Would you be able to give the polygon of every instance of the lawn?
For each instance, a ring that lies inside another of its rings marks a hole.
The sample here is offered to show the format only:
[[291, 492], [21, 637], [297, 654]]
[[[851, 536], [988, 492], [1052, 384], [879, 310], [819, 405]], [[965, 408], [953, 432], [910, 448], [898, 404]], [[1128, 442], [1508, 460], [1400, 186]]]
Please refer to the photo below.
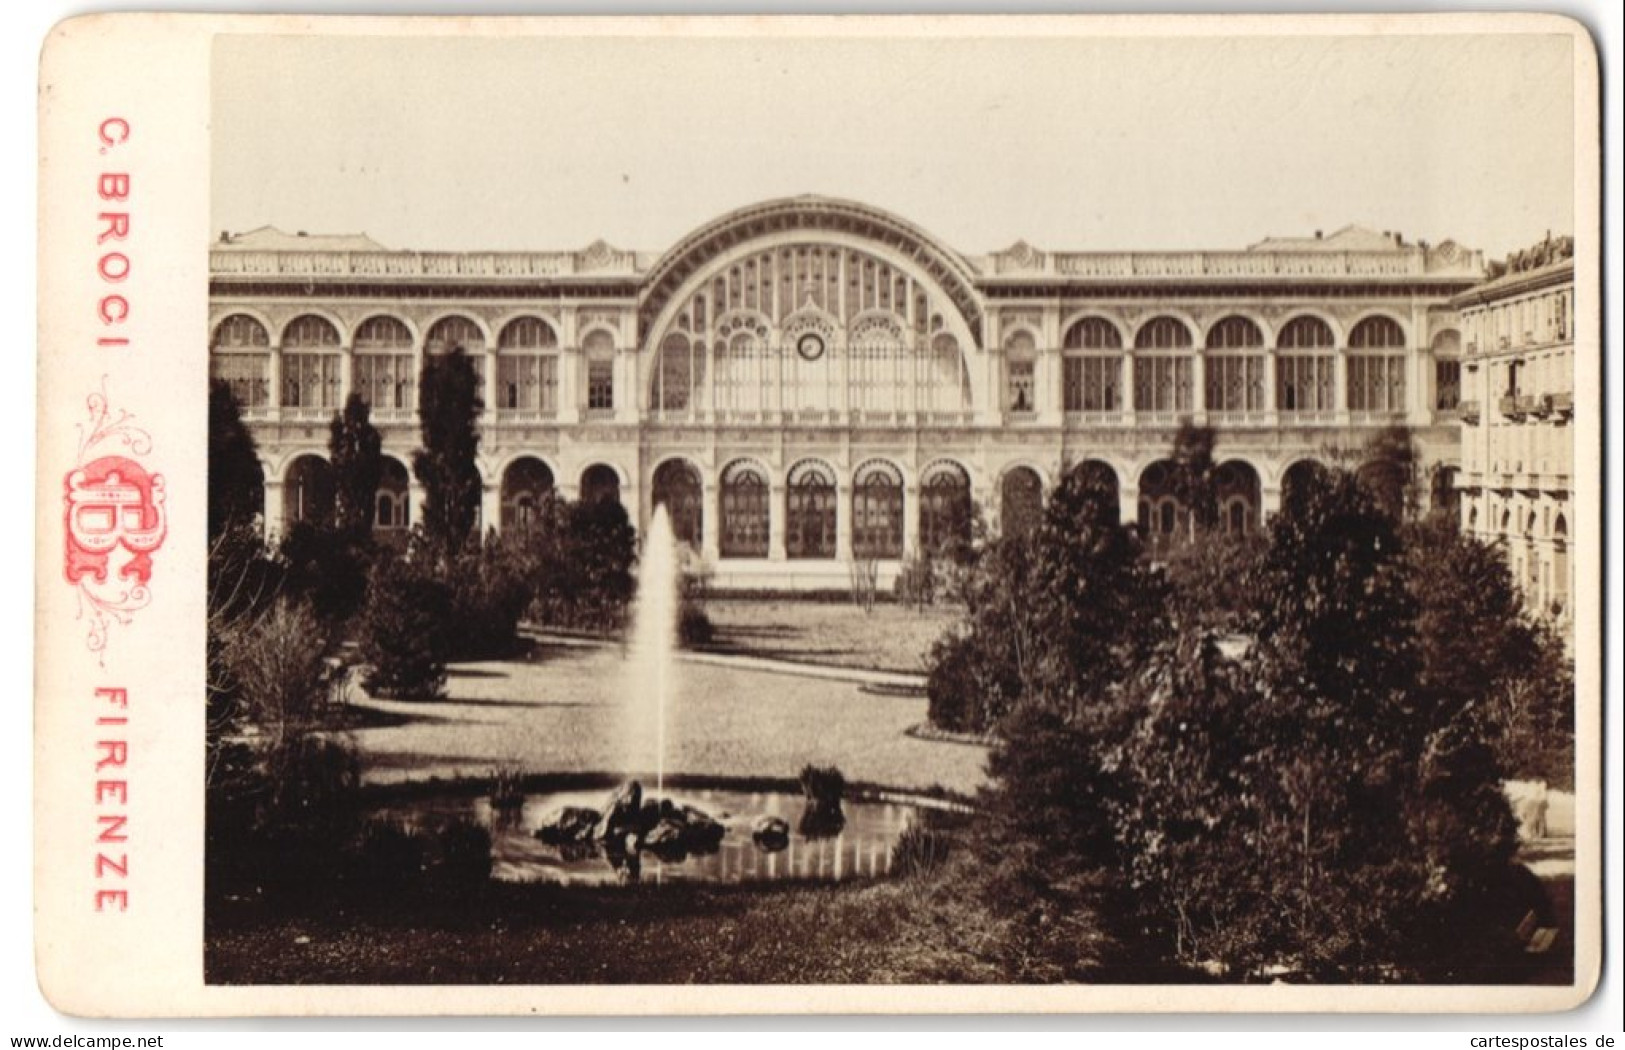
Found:
[[896, 603], [878, 603], [867, 613], [849, 602], [822, 602], [778, 600], [716, 599], [706, 602], [706, 611], [716, 629], [713, 650], [825, 665], [917, 674], [923, 674], [931, 644], [962, 614], [959, 606], [937, 605], [917, 611]]
[[206, 928], [205, 979], [210, 984], [261, 983], [280, 984], [817, 983], [909, 983], [1108, 980], [1125, 982], [1170, 979], [1168, 970], [1141, 964], [1099, 925], [1105, 910], [1084, 902], [1034, 911], [995, 905], [975, 884], [981, 870], [965, 855], [932, 874], [863, 884], [641, 885], [588, 889], [494, 883], [451, 892], [403, 888], [320, 894], [291, 907], [244, 893], [211, 905]]
[[[453, 665], [446, 698], [428, 703], [354, 698], [351, 720], [365, 780], [375, 783], [437, 777], [482, 776], [501, 766], [527, 773], [654, 772], [655, 716], [651, 682], [619, 645], [540, 643], [521, 659]], [[855, 683], [680, 659], [674, 671], [665, 723], [665, 769], [694, 776], [793, 778], [804, 764], [835, 765], [851, 780], [918, 791], [938, 787], [960, 795], [971, 795], [984, 781], [985, 748], [916, 738], [906, 731], [926, 721], [925, 697], [870, 692]]]

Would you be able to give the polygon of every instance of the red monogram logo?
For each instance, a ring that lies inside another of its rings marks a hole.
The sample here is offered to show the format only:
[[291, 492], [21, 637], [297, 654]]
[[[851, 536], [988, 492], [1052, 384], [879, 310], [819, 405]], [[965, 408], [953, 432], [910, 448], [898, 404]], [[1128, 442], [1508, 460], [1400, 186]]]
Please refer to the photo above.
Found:
[[73, 584], [89, 574], [98, 582], [107, 582], [110, 558], [121, 548], [133, 556], [115, 569], [118, 578], [147, 583], [152, 575], [151, 553], [162, 545], [166, 532], [164, 480], [161, 475], [150, 475], [134, 460], [118, 456], [105, 456], [69, 473], [66, 478], [66, 543], [65, 576]]
[[[166, 487], [163, 476], [144, 467], [139, 460], [152, 452], [151, 435], [135, 425], [133, 415], [111, 407], [104, 390], [87, 396], [88, 419], [80, 425], [78, 465], [64, 475], [64, 577], [77, 591], [80, 619], [88, 622], [86, 646], [100, 658], [107, 647], [112, 626], [129, 624], [134, 614], [151, 603], [152, 554], [162, 546], [167, 533]], [[110, 446], [119, 448], [122, 454], [96, 454]]]

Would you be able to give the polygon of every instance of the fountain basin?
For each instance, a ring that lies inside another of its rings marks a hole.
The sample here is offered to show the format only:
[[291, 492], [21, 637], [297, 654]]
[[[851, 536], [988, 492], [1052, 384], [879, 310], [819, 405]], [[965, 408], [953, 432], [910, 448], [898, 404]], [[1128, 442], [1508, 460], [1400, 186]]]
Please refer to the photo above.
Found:
[[[873, 794], [849, 796], [843, 804], [845, 824], [834, 834], [808, 836], [799, 826], [807, 802], [798, 790], [752, 790], [721, 786], [686, 785], [662, 795], [676, 807], [692, 807], [719, 823], [723, 832], [713, 848], [672, 851], [618, 841], [547, 842], [536, 834], [563, 809], [600, 810], [606, 801], [603, 789], [566, 789], [525, 793], [519, 805], [497, 810], [486, 797], [454, 792], [419, 794], [380, 806], [375, 814], [411, 828], [432, 826], [458, 819], [471, 820], [488, 829], [492, 839], [492, 879], [510, 882], [602, 886], [631, 880], [657, 884], [669, 882], [751, 883], [790, 880], [828, 882], [881, 878], [891, 873], [895, 845], [905, 829], [918, 820], [925, 807], [942, 807], [940, 801]], [[764, 823], [777, 819], [790, 829], [783, 840], [758, 834]]]

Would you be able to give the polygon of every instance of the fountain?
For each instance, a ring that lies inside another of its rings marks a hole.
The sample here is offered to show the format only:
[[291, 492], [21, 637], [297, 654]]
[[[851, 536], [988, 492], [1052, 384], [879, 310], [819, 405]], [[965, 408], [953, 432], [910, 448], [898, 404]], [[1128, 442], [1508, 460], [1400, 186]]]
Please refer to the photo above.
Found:
[[676, 542], [665, 506], [656, 506], [641, 552], [637, 602], [634, 606], [627, 674], [624, 736], [632, 750], [626, 765], [626, 772], [654, 771], [656, 796], [664, 797], [664, 784], [667, 716], [675, 694], [679, 583]]
[[[473, 817], [492, 830], [492, 876], [501, 880], [575, 883], [640, 880], [650, 868], [656, 883], [671, 879], [735, 882], [785, 878], [835, 881], [884, 875], [890, 867], [892, 847], [913, 818], [918, 803], [878, 799], [841, 803], [846, 783], [837, 768], [808, 765], [800, 774], [800, 791], [728, 786], [672, 775], [682, 798], [667, 795], [667, 732], [679, 699], [678, 627], [680, 587], [678, 548], [665, 507], [657, 507], [643, 539], [638, 585], [614, 719], [623, 744], [615, 773], [622, 781], [606, 798], [601, 786], [564, 787], [525, 796], [510, 788], [514, 804], [499, 811], [488, 798], [474, 801]], [[468, 801], [449, 797], [415, 801], [401, 815], [409, 819], [454, 819], [467, 813]], [[802, 816], [793, 835], [791, 818], [799, 802]]]

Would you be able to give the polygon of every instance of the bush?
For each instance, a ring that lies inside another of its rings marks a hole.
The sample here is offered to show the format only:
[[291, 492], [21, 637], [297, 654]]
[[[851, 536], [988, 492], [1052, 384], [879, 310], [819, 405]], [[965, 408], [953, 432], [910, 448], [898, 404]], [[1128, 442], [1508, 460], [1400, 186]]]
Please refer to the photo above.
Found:
[[369, 575], [375, 556], [375, 548], [364, 534], [306, 522], [295, 522], [284, 535], [278, 552], [286, 567], [288, 592], [307, 599], [316, 615], [325, 622], [341, 625], [356, 615], [365, 602]]
[[531, 590], [524, 577], [522, 564], [509, 547], [492, 537], [480, 549], [467, 551], [452, 559], [446, 580], [450, 590], [451, 613], [446, 638], [446, 660], [462, 660], [496, 658], [511, 655], [518, 642], [518, 624], [531, 600]]
[[439, 852], [438, 863], [435, 870], [441, 882], [453, 887], [474, 887], [484, 884], [490, 877], [492, 866], [492, 836], [486, 827], [468, 818], [456, 818], [440, 828], [436, 836]]
[[284, 599], [275, 603], [268, 612], [257, 619], [225, 627], [222, 637], [222, 658], [235, 694], [240, 718], [262, 734], [262, 750], [275, 751], [315, 727], [321, 717], [328, 694], [329, 671], [322, 628], [308, 606]]
[[448, 639], [452, 631], [453, 602], [451, 588], [405, 561], [391, 561], [374, 576], [361, 626], [359, 644], [361, 656], [368, 666], [363, 684], [377, 695], [424, 699], [438, 697], [445, 686]]
[[974, 633], [948, 632], [935, 642], [930, 653], [927, 679], [928, 719], [936, 727], [958, 733], [980, 733], [989, 731], [1009, 712], [1020, 692], [1020, 682], [1014, 665], [1002, 656], [988, 653], [984, 647], [984, 636]]
[[947, 859], [950, 851], [950, 837], [916, 822], [908, 825], [899, 836], [893, 851], [892, 873], [906, 879], [926, 877], [936, 872]]
[[551, 627], [606, 633], [622, 630], [635, 587], [632, 569], [636, 559], [636, 533], [623, 507], [616, 501], [571, 502], [550, 497], [539, 510], [537, 525], [516, 539], [522, 566], [532, 587], [531, 617]]
[[920, 610], [933, 604], [937, 596], [938, 571], [934, 560], [924, 553], [917, 553], [905, 561], [894, 585], [895, 594], [897, 601], [916, 610]]
[[398, 819], [376, 817], [367, 821], [362, 827], [354, 859], [354, 874], [359, 884], [365, 887], [396, 888], [418, 879], [426, 871], [429, 850], [426, 838], [422, 833], [409, 828]]

